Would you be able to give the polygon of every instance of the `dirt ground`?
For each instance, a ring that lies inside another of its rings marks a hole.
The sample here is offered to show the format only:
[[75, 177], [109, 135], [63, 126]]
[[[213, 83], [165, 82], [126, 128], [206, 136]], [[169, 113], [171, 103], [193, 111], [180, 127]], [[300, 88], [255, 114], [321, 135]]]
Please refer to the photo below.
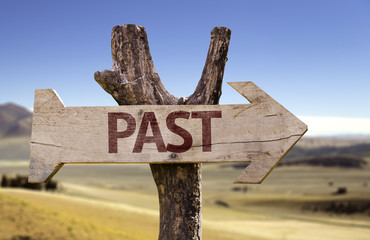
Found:
[[[261, 185], [233, 185], [233, 181], [242, 170], [223, 164], [203, 164], [203, 239], [349, 239], [367, 239], [370, 234], [370, 178], [369, 169], [351, 169], [296, 166], [276, 168]], [[40, 192], [27, 190], [0, 188], [0, 239], [153, 239], [157, 239], [158, 231], [158, 203], [156, 189], [148, 165], [66, 165], [58, 172], [54, 179], [58, 181], [59, 188], [57, 192]], [[27, 161], [17, 165], [1, 162], [0, 174], [27, 174]], [[339, 188], [346, 188], [346, 194], [337, 194]]]

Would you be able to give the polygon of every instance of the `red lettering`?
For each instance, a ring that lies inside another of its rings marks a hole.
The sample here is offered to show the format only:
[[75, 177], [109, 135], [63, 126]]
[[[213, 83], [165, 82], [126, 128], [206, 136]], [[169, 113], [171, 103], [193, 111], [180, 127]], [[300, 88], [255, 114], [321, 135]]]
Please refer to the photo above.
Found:
[[[158, 152], [166, 152], [166, 148], [159, 128], [157, 120], [155, 116], [154, 112], [145, 112], [142, 119], [138, 134], [133, 151], [133, 153], [138, 153], [142, 152], [143, 144], [146, 143], [155, 143], [157, 147]], [[148, 126], [150, 124], [152, 130], [153, 136], [146, 136]]]
[[[180, 145], [176, 145], [169, 143], [165, 146], [157, 120], [154, 112], [144, 112], [133, 150], [133, 153], [141, 153], [144, 145], [144, 143], [155, 143], [157, 148], [158, 152], [164, 152], [168, 151], [176, 153], [182, 153], [187, 151], [192, 147], [193, 139], [189, 132], [175, 123], [177, 118], [189, 119], [191, 114], [191, 118], [201, 118], [202, 122], [202, 152], [211, 152], [212, 150], [211, 122], [212, 118], [222, 118], [222, 111], [196, 111], [192, 112], [182, 111], [176, 111], [169, 114], [166, 119], [167, 128], [173, 133], [183, 138], [184, 142]], [[136, 126], [136, 121], [134, 117], [128, 113], [120, 112], [108, 113], [108, 139], [109, 153], [117, 153], [118, 149], [118, 138], [126, 138], [131, 136], [135, 132]], [[123, 131], [118, 131], [118, 119], [124, 119], [127, 123], [127, 128]], [[147, 136], [149, 124], [152, 132], [152, 136]]]
[[191, 148], [193, 141], [191, 134], [187, 131], [181, 127], [176, 124], [175, 121], [178, 117], [179, 118], [189, 119], [190, 115], [190, 112], [182, 111], [175, 111], [177, 112], [173, 112], [168, 115], [166, 120], [167, 128], [172, 132], [178, 135], [184, 139], [183, 145], [179, 145], [167, 144], [167, 151], [178, 153], [186, 152], [187, 151]]
[[201, 118], [202, 120], [202, 146], [203, 152], [211, 152], [211, 119], [214, 118], [221, 118], [222, 116], [222, 112], [220, 111], [196, 111], [192, 112], [192, 118]]
[[[136, 124], [135, 120], [132, 115], [128, 114], [129, 113], [115, 112], [110, 112], [112, 113], [108, 113], [108, 125], [109, 153], [117, 153], [117, 139], [120, 138], [125, 138], [131, 136], [134, 132], [136, 128]], [[125, 131], [119, 132], [117, 130], [117, 121], [118, 119], [122, 119], [126, 121], [127, 123], [127, 128]]]

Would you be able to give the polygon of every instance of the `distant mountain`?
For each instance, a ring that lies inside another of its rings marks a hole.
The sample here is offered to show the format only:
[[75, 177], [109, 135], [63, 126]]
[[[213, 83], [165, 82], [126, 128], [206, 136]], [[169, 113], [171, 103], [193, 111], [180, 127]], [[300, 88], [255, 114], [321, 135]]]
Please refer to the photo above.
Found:
[[330, 146], [326, 146], [311, 148], [303, 147], [298, 145], [292, 148], [292, 150], [286, 155], [285, 159], [289, 159], [306, 158], [324, 156], [354, 156], [362, 158], [370, 158], [370, 143], [361, 143], [363, 144], [358, 144], [350, 146], [338, 147]]
[[332, 167], [355, 168], [361, 169], [366, 167], [367, 163], [367, 161], [362, 158], [354, 156], [340, 155], [321, 155], [323, 156], [312, 157], [293, 159], [284, 159], [280, 162], [278, 166], [282, 166], [303, 165], [317, 166]]
[[6, 104], [0, 105], [0, 138], [17, 137], [25, 136], [29, 137], [31, 136], [32, 120], [32, 112], [25, 108], [21, 106], [17, 105], [13, 103], [8, 103]]

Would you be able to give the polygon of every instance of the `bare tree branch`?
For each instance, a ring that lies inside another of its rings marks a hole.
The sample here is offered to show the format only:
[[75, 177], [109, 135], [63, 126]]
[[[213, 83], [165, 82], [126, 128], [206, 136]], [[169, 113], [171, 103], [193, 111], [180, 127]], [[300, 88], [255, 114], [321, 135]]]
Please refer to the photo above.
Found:
[[[155, 69], [149, 49], [148, 39], [144, 27], [130, 24], [113, 27], [111, 40], [113, 65], [112, 70], [105, 70], [94, 74], [95, 79], [105, 91], [112, 95], [119, 105], [138, 105], [142, 104], [151, 105], [192, 105], [196, 104], [201, 105], [218, 104], [221, 93], [222, 81], [231, 33], [229, 29], [222, 27], [217, 27], [212, 30], [210, 44], [206, 61], [201, 78], [193, 94], [186, 98], [176, 98], [166, 90]], [[160, 208], [160, 228], [159, 239], [164, 240], [191, 239], [201, 240], [201, 164], [151, 164], [152, 174], [158, 189]]]

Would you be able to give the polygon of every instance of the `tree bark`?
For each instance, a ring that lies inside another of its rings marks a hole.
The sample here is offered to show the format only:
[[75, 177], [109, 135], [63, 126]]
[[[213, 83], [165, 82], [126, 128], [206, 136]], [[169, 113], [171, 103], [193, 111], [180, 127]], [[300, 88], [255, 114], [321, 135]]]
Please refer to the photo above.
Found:
[[[217, 27], [212, 30], [210, 44], [206, 61], [201, 78], [193, 94], [186, 98], [177, 98], [170, 94], [163, 85], [155, 69], [149, 49], [148, 39], [144, 27], [130, 24], [113, 27], [111, 41], [113, 65], [112, 70], [105, 70], [94, 74], [95, 79], [105, 91], [112, 95], [119, 105], [137, 105], [141, 104], [152, 105], [205, 105], [218, 104], [221, 93], [222, 81], [231, 33], [230, 29], [223, 27]], [[158, 189], [160, 209], [160, 230], [158, 239], [163, 240], [192, 239], [201, 239], [201, 166], [200, 162], [193, 164], [150, 164], [153, 177]]]

